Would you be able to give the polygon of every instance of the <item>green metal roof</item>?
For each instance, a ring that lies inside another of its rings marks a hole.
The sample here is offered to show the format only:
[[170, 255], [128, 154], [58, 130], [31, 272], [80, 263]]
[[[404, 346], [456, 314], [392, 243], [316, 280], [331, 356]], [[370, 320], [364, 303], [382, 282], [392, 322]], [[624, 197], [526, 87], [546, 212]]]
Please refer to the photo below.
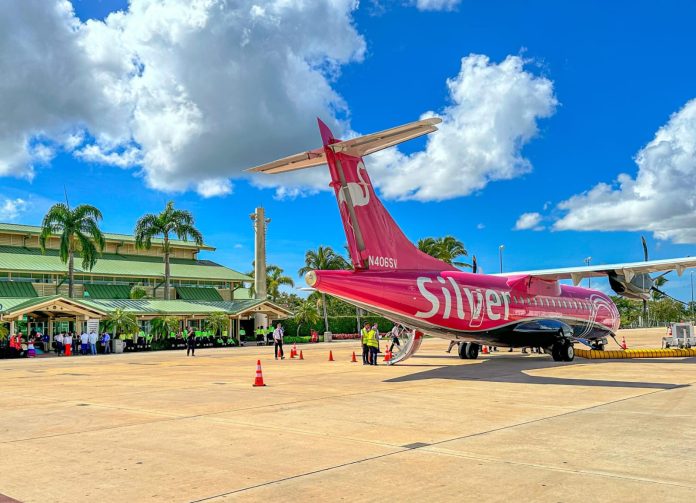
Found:
[[28, 298], [0, 298], [0, 313], [14, 312], [33, 305], [37, 305], [47, 301], [57, 299], [62, 296], [56, 295], [51, 296]]
[[[0, 232], [19, 234], [39, 235], [41, 232], [41, 227], [37, 226], [7, 223], [0, 223]], [[195, 242], [175, 239], [170, 239], [170, 244], [174, 246], [200, 249], [214, 251], [215, 248], [205, 244], [201, 246], [196, 245]], [[132, 243], [136, 243], [133, 235], [113, 233], [103, 233], [106, 240]], [[159, 245], [163, 244], [162, 238], [152, 238], [152, 244]]]
[[[82, 271], [81, 266], [81, 259], [75, 257], [75, 274], [84, 274], [114, 276], [149, 277], [164, 278], [164, 264], [162, 258], [158, 257], [134, 256], [127, 256], [112, 254], [103, 254], [98, 260], [94, 268], [90, 271]], [[57, 250], [47, 250], [43, 255], [40, 250], [6, 246], [0, 246], [0, 270], [9, 271], [24, 271], [65, 274], [67, 266], [61, 262]], [[210, 261], [172, 258], [170, 264], [172, 278], [208, 280], [253, 281], [250, 277]]]
[[95, 299], [130, 299], [130, 286], [126, 285], [116, 285], [94, 284], [84, 284], [84, 289], [85, 293], [84, 298]]
[[35, 289], [31, 283], [27, 282], [0, 281], [0, 297], [28, 298], [39, 297]]
[[142, 299], [134, 300], [79, 299], [79, 303], [103, 311], [110, 312], [118, 308], [122, 309], [127, 312], [143, 315], [198, 315], [216, 312], [232, 315], [239, 314], [266, 302], [279, 311], [291, 314], [286, 309], [266, 301], [256, 299], [252, 300], [226, 301], [198, 301], [176, 300]]
[[29, 299], [25, 298], [0, 298], [1, 309], [0, 313], [13, 313], [48, 301], [62, 299], [99, 312], [111, 312], [118, 308], [137, 315], [202, 315], [215, 312], [231, 315], [236, 315], [242, 313], [262, 304], [269, 304], [273, 309], [288, 315], [293, 313], [271, 302], [257, 299], [249, 300], [225, 301], [196, 301], [174, 300], [144, 299], [133, 300], [119, 299], [68, 299], [59, 295], [39, 297]]
[[187, 300], [218, 301], [222, 301], [223, 300], [218, 291], [214, 288], [184, 287], [175, 287], [178, 299]]

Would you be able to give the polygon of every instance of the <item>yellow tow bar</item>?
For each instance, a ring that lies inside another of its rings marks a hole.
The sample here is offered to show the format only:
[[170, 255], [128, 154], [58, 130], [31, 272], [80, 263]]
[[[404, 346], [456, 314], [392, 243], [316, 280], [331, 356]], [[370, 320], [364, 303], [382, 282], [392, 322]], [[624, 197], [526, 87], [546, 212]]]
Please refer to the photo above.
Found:
[[622, 359], [645, 358], [685, 357], [696, 357], [696, 349], [671, 349], [639, 349], [617, 350], [595, 350], [575, 349], [576, 356], [588, 359]]

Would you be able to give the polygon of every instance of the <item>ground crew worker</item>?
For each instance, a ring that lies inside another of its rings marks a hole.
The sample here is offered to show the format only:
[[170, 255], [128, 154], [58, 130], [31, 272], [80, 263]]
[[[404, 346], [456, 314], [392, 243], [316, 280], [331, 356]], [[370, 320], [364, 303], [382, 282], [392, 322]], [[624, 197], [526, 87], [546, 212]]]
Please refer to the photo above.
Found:
[[361, 340], [363, 351], [362, 355], [363, 359], [363, 365], [368, 365], [370, 362], [370, 350], [368, 344], [368, 335], [370, 331], [370, 323], [365, 323], [363, 328], [361, 331]]
[[379, 342], [375, 330], [368, 328], [367, 336], [367, 344], [369, 348], [369, 365], [377, 365], [377, 357], [379, 349]]

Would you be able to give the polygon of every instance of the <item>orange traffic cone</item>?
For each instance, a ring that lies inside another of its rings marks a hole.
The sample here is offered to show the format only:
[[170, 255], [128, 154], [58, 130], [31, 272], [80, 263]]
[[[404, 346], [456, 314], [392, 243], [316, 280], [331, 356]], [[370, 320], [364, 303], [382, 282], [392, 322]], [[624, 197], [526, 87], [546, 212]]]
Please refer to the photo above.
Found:
[[354, 351], [353, 350], [351, 362], [357, 362], [356, 355]]
[[299, 360], [304, 360], [303, 355], [303, 351], [301, 350], [300, 349]]
[[626, 342], [625, 340], [625, 336], [622, 336], [621, 347], [622, 349], [626, 350], [627, 348]]
[[257, 360], [257, 364], [256, 375], [255, 380], [253, 385], [254, 387], [267, 386], [264, 384], [260, 360]]
[[335, 361], [332, 354], [332, 350], [331, 352], [330, 350], [329, 361]]
[[295, 358], [297, 355], [296, 343], [294, 343], [291, 352], [291, 358]]
[[482, 348], [482, 354], [489, 354], [488, 347], [489, 346], [483, 345]]
[[388, 348], [385, 353], [384, 360], [382, 361], [387, 362], [388, 362], [391, 360], [391, 356], [392, 356], [391, 352]]

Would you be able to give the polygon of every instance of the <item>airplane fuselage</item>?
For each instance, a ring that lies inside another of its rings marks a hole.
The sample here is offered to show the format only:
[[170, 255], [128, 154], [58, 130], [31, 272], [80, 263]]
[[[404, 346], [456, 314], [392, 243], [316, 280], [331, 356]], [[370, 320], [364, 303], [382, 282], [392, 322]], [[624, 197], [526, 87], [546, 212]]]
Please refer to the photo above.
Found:
[[572, 330], [572, 336], [594, 339], [615, 333], [619, 325], [619, 314], [613, 302], [600, 291], [548, 282], [536, 282], [526, 277], [493, 276], [455, 271], [313, 271], [307, 275], [308, 284], [320, 291], [338, 297], [397, 322], [428, 334], [444, 338], [514, 346], [543, 345], [545, 336], [551, 336], [561, 327]]

